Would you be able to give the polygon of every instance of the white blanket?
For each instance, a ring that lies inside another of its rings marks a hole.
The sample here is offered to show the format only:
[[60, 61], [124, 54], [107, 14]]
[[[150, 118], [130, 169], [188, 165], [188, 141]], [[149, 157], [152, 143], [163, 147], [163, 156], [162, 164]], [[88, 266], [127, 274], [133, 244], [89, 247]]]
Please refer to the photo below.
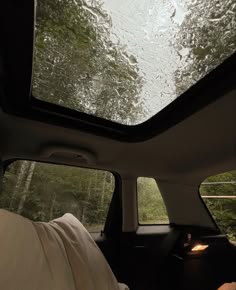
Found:
[[102, 254], [90, 235], [80, 222], [72, 214], [66, 214], [62, 217], [47, 223], [36, 223], [17, 215], [0, 209], [0, 289], [9, 290], [128, 290], [128, 287], [122, 284], [118, 284], [110, 268]]

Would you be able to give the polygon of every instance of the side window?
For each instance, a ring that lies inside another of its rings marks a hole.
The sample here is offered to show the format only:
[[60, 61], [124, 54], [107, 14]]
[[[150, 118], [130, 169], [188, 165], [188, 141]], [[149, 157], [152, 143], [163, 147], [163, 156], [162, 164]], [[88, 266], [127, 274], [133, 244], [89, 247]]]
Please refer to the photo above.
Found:
[[165, 205], [155, 179], [143, 177], [139, 177], [137, 180], [137, 186], [138, 212], [139, 224], [168, 224], [169, 220]]
[[207, 178], [200, 186], [200, 194], [206, 205], [216, 222], [221, 231], [227, 235], [229, 239], [236, 242], [236, 171], [232, 171], [212, 176]]
[[79, 219], [90, 232], [102, 231], [105, 222], [115, 185], [114, 176], [109, 172], [97, 170], [36, 162], [26, 161], [16, 161], [9, 166], [6, 171], [3, 180], [3, 190], [0, 194], [0, 207], [17, 213], [35, 221], [49, 221], [61, 216], [65, 213], [71, 213]]

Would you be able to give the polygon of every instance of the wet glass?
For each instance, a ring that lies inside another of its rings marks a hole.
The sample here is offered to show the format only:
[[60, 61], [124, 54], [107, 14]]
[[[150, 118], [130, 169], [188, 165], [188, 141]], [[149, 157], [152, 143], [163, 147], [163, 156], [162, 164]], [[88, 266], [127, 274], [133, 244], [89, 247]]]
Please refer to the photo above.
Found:
[[107, 0], [103, 1], [95, 0], [39, 0], [37, 4], [35, 35], [35, 46], [32, 91], [33, 96], [43, 101], [48, 102], [127, 125], [136, 125], [145, 121], [160, 111], [236, 51], [236, 0], [228, 0], [224, 1], [214, 0], [205, 1], [201, 0], [157, 0]]

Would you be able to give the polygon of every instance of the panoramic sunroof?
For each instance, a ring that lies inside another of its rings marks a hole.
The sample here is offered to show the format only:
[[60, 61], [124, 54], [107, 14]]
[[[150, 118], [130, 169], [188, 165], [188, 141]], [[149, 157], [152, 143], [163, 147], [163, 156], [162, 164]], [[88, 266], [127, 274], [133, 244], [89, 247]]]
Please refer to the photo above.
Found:
[[160, 111], [213, 69], [221, 63], [235, 51], [236, 45], [236, 0], [221, 1], [217, 0], [157, 0], [52, 0], [37, 0], [35, 47], [32, 92], [33, 96], [43, 101], [51, 103], [127, 125], [136, 125], [145, 121]]

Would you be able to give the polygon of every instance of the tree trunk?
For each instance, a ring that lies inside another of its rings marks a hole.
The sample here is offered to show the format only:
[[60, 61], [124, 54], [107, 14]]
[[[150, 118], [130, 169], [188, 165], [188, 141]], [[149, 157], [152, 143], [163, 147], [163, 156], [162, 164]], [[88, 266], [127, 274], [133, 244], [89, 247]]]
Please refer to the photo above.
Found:
[[11, 197], [11, 199], [9, 207], [11, 209], [13, 209], [14, 203], [16, 196], [20, 193], [23, 182], [25, 178], [26, 173], [29, 165], [28, 161], [24, 161], [20, 163], [22, 164], [21, 165], [19, 170], [19, 174], [18, 174], [15, 186], [13, 193]]
[[27, 178], [26, 179], [24, 188], [23, 193], [23, 194], [20, 201], [18, 206], [17, 213], [19, 214], [21, 213], [24, 206], [25, 201], [30, 187], [34, 171], [36, 163], [37, 162], [32, 162], [30, 165], [28, 172]]
[[80, 221], [83, 225], [84, 221], [85, 213], [86, 210], [84, 204], [82, 204], [80, 214]]
[[104, 173], [103, 182], [102, 188], [101, 199], [100, 205], [103, 210], [105, 195], [105, 189], [107, 174], [106, 170]]
[[83, 206], [83, 213], [80, 221], [82, 222], [80, 223], [86, 222], [86, 216], [87, 208], [89, 204], [89, 202], [91, 195], [91, 191], [92, 179], [90, 176], [88, 186], [88, 192], [86, 201], [84, 205]]
[[56, 202], [56, 195], [57, 194], [53, 193], [52, 200], [49, 213], [49, 218], [50, 222], [54, 217], [53, 216], [54, 207]]

